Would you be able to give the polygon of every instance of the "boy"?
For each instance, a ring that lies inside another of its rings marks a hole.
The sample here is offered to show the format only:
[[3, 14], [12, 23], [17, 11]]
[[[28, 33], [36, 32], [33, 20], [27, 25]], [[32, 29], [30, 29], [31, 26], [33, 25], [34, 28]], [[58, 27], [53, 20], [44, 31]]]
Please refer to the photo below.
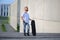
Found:
[[[23, 15], [22, 15], [23, 25], [24, 25], [24, 36], [27, 36], [28, 35], [29, 36], [29, 30], [30, 30], [30, 26], [29, 26], [29, 20], [31, 20], [28, 13], [28, 7], [27, 6], [26, 7], [24, 7], [24, 10], [25, 12], [23, 13]], [[28, 27], [26, 28], [26, 27]], [[26, 30], [27, 29], [27, 30]], [[26, 32], [27, 31], [27, 32]]]

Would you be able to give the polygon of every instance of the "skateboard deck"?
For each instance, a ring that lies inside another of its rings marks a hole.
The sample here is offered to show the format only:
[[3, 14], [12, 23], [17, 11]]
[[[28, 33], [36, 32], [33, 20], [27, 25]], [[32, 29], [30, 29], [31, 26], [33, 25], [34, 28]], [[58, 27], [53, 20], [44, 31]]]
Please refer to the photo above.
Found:
[[34, 36], [36, 36], [36, 29], [35, 24], [35, 20], [32, 20], [31, 22], [32, 34]]

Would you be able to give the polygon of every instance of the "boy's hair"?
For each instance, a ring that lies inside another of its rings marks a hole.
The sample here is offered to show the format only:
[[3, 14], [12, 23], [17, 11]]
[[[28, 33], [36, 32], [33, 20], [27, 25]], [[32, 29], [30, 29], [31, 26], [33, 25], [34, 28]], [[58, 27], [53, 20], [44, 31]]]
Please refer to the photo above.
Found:
[[29, 11], [28, 10], [28, 6], [25, 6], [25, 8], [27, 8], [25, 11]]

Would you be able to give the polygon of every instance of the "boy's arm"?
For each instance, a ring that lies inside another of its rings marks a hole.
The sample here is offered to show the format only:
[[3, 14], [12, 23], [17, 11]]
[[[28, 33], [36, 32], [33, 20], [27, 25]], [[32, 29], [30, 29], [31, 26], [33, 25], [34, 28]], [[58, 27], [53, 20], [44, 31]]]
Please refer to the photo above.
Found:
[[23, 21], [23, 14], [21, 14], [21, 18]]
[[23, 20], [23, 16], [21, 16], [22, 21]]

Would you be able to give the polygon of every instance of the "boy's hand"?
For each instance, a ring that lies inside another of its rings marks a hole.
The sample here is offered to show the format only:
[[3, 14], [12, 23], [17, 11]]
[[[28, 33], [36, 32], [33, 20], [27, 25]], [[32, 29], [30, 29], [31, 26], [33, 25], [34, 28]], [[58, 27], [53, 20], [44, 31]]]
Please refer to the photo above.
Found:
[[32, 20], [31, 18], [30, 20]]

